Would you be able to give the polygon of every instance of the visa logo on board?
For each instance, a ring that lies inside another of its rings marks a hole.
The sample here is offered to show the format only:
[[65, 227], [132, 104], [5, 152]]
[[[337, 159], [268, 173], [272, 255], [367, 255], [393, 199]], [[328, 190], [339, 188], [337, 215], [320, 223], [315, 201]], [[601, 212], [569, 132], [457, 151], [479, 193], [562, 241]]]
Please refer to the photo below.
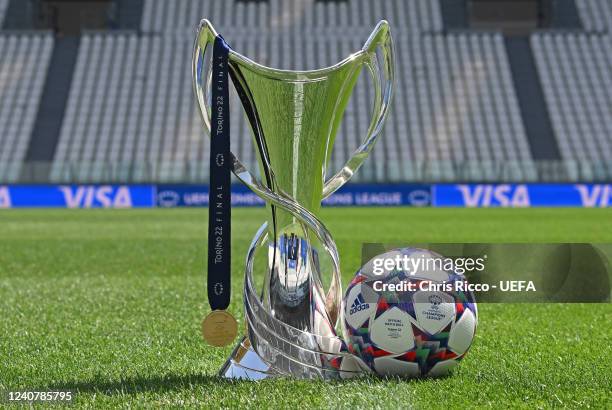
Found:
[[499, 185], [457, 185], [457, 188], [461, 193], [465, 206], [470, 207], [530, 207], [530, 201], [528, 189], [526, 185], [515, 185], [501, 184]]
[[0, 186], [0, 209], [3, 208], [11, 208], [12, 204], [10, 193], [8, 187], [4, 186]]
[[71, 208], [132, 208], [132, 200], [129, 187], [125, 186], [120, 186], [116, 187], [104, 186], [62, 186], [58, 187], [64, 197], [66, 207]]
[[612, 193], [611, 185], [576, 185], [575, 188], [579, 193], [582, 205], [585, 207], [607, 207], [612, 205], [611, 203]]

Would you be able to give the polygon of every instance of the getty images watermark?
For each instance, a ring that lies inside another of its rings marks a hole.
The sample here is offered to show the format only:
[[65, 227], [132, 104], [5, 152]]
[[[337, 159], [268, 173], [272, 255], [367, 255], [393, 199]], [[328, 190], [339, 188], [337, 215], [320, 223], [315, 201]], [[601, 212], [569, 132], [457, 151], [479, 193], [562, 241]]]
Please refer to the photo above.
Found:
[[362, 248], [362, 264], [361, 273], [367, 277], [365, 284], [376, 292], [473, 292], [480, 302], [546, 302], [579, 303], [609, 303], [612, 295], [612, 244], [606, 243], [451, 243], [401, 244], [365, 243]]
[[[406, 275], [424, 277], [422, 278], [436, 277], [438, 272], [453, 273], [461, 277], [467, 273], [484, 272], [486, 267], [485, 262], [489, 256], [485, 255], [475, 257], [446, 257], [425, 251], [416, 250], [408, 254], [397, 253], [393, 255], [386, 254], [372, 259], [372, 273], [377, 276], [385, 275], [391, 272], [402, 272]], [[374, 281], [372, 285], [375, 291], [405, 292], [426, 291], [432, 292], [436, 291], [453, 292], [475, 292], [488, 291], [491, 285], [480, 283], [469, 283], [465, 280], [457, 280], [440, 282], [431, 280], [410, 281], [406, 280], [395, 283], [387, 283], [382, 280]], [[533, 281], [525, 284], [500, 283], [500, 287], [505, 291], [510, 289], [536, 291]]]
[[374, 258], [373, 263], [373, 273], [376, 275], [382, 275], [393, 270], [398, 271], [402, 271], [413, 276], [418, 273], [440, 271], [453, 272], [461, 275], [474, 270], [480, 272], [485, 271], [485, 262], [488, 257], [487, 255], [480, 256], [476, 258], [470, 257], [461, 257], [453, 258], [434, 255], [425, 252], [419, 253], [417, 250], [416, 254], [399, 254], [389, 257]]

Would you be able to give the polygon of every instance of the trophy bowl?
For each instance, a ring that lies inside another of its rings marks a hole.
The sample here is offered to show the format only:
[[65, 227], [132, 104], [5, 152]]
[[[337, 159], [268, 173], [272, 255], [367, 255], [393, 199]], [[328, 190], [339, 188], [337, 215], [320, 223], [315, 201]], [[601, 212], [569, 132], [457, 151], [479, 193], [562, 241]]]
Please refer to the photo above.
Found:
[[[248, 333], [237, 346], [220, 371], [220, 375], [230, 378], [258, 379], [281, 376], [330, 379], [350, 377], [364, 372], [336, 332], [341, 313], [342, 292], [338, 251], [330, 233], [318, 217], [322, 201], [346, 183], [364, 162], [380, 135], [392, 100], [394, 80], [394, 50], [389, 24], [383, 20], [378, 24], [361, 49], [331, 67], [306, 71], [279, 70], [261, 65], [229, 48], [228, 58], [229, 74], [245, 112], [253, 136], [261, 180], [251, 172], [232, 154], [232, 173], [266, 202], [268, 217], [256, 234], [247, 253], [243, 297]], [[372, 76], [374, 92], [372, 117], [364, 139], [341, 169], [327, 180], [326, 173], [335, 138], [351, 95], [363, 68]], [[208, 20], [201, 20], [195, 42], [192, 69], [195, 95], [205, 128], [210, 132], [211, 120], [212, 44], [219, 35]], [[264, 278], [259, 287], [256, 278]]]

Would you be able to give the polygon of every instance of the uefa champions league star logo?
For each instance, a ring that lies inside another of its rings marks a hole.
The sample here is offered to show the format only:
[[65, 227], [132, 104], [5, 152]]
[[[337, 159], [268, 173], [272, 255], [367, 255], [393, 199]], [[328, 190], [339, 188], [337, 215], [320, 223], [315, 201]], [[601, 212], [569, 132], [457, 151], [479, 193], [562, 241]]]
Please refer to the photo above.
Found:
[[180, 201], [180, 195], [174, 191], [169, 190], [163, 191], [158, 193], [158, 202], [159, 206], [164, 207], [174, 207], [178, 205]]
[[223, 154], [217, 154], [215, 158], [216, 165], [220, 167], [224, 165], [225, 163], [225, 158]]
[[429, 297], [429, 302], [432, 304], [431, 309], [436, 310], [440, 309], [439, 308], [439, 306], [442, 302], [442, 300], [440, 296], [436, 295], [432, 295], [430, 296]]

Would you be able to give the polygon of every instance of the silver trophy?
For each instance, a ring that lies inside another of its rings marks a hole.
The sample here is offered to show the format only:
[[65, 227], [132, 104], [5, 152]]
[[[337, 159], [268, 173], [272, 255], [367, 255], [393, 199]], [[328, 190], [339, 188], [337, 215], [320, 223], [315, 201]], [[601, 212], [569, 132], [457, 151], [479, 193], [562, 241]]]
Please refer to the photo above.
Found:
[[[232, 155], [232, 171], [238, 179], [266, 201], [269, 217], [256, 234], [247, 253], [243, 298], [248, 335], [242, 339], [220, 371], [220, 375], [230, 378], [258, 379], [280, 376], [330, 379], [351, 377], [364, 371], [353, 358], [336, 329], [341, 315], [342, 294], [338, 251], [330, 233], [318, 218], [322, 200], [332, 194], [349, 180], [368, 156], [381, 132], [392, 99], [394, 79], [394, 50], [389, 24], [383, 20], [374, 29], [362, 49], [330, 67], [309, 71], [280, 70], [261, 65], [229, 49], [230, 77], [239, 96], [251, 127], [259, 163], [261, 179], [246, 169], [239, 159]], [[354, 87], [363, 68], [372, 75], [374, 87], [373, 117], [364, 140], [341, 169], [327, 180], [325, 174], [335, 138]], [[210, 97], [212, 44], [218, 35], [209, 20], [201, 20], [194, 48], [193, 65], [194, 87], [203, 122], [210, 133], [211, 104]]]

